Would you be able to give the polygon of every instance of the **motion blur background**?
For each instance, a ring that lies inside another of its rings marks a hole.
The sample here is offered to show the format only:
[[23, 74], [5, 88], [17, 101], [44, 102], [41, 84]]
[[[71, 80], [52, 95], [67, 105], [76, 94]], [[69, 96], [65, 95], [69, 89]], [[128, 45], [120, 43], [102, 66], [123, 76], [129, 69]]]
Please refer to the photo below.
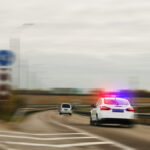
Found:
[[[150, 146], [150, 78], [149, 80], [150, 71], [150, 0], [4, 0], [0, 0], [0, 52], [3, 50], [8, 50], [15, 54], [15, 63], [6, 67], [1, 64], [2, 55], [0, 54], [0, 149], [14, 150], [39, 149], [47, 150], [52, 149], [72, 150], [95, 149], [95, 150], [106, 149], [135, 149], [148, 150]], [[136, 117], [135, 122], [136, 124], [134, 128], [126, 128], [118, 126], [89, 126], [91, 105], [95, 103], [104, 94], [121, 95], [129, 100], [134, 108]], [[58, 115], [58, 110], [60, 103], [72, 103], [73, 111], [73, 116]]]
[[[97, 94], [101, 91], [118, 91], [122, 90], [127, 93], [131, 93], [127, 97], [137, 102], [135, 106], [140, 113], [150, 113], [150, 82], [149, 78], [150, 68], [150, 19], [150, 0], [96, 0], [45, 0], [4, 0], [0, 0], [0, 49], [11, 49], [16, 55], [16, 61], [12, 68], [12, 95], [11, 99], [17, 100], [17, 106], [11, 107], [13, 105], [8, 105], [12, 115], [16, 111], [18, 107], [32, 107], [42, 107], [52, 104], [58, 104], [63, 101], [74, 103], [79, 103], [90, 104], [97, 99]], [[11, 103], [11, 100], [7, 102], [2, 102], [1, 106], [6, 103]], [[6, 112], [6, 108], [4, 108], [4, 113]]]

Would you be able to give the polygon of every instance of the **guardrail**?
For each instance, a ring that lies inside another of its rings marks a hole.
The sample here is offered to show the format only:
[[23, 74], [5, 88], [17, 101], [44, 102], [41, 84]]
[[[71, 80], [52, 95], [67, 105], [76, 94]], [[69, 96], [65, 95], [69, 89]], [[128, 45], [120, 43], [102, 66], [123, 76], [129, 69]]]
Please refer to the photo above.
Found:
[[[32, 105], [27, 105], [27, 107], [22, 109], [25, 111], [31, 112], [42, 111], [49, 110], [53, 108], [53, 109], [57, 109], [58, 108], [58, 104], [41, 104], [43, 105], [39, 104], [30, 104]], [[82, 111], [79, 109], [86, 108], [90, 108], [90, 105], [88, 104], [79, 104], [81, 105], [76, 105], [74, 111], [76, 113], [88, 116], [91, 114], [89, 113], [91, 112], [87, 111], [82, 110]], [[150, 113], [136, 113], [136, 117], [139, 118], [141, 118], [150, 119]]]
[[[47, 107], [45, 108], [35, 108], [37, 107], [33, 108], [22, 108], [17, 110], [17, 111], [12, 118], [13, 121], [13, 117], [15, 118], [17, 116], [24, 116], [29, 115], [33, 113], [45, 111], [51, 110], [55, 110], [59, 108], [58, 107], [57, 105], [51, 105], [51, 107], [50, 105], [48, 109]], [[150, 113], [136, 113], [135, 115], [137, 119], [136, 123], [140, 124], [149, 125], [150, 125]], [[90, 111], [83, 111], [75, 109], [74, 108], [73, 112], [78, 114], [86, 116], [90, 116]]]
[[[150, 113], [137, 113], [134, 115], [138, 118], [141, 118], [150, 119]], [[84, 111], [80, 111], [76, 110], [78, 111], [74, 111], [75, 113], [84, 115], [89, 116], [90, 116], [90, 112]]]
[[33, 113], [45, 111], [50, 110], [54, 110], [57, 108], [55, 107], [51, 107], [47, 108], [21, 108], [16, 111], [12, 117], [10, 121], [16, 120], [13, 118], [20, 117], [21, 117], [32, 114]]
[[138, 118], [141, 118], [150, 119], [150, 113], [138, 113], [136, 114]]
[[[19, 109], [18, 113], [17, 111], [17, 115], [20, 114], [30, 114], [34, 112], [38, 112], [42, 111], [58, 109], [58, 104], [41, 104], [43, 105], [39, 104], [30, 104], [32, 105], [27, 105], [26, 108], [23, 108]], [[88, 104], [81, 104], [79, 105], [75, 105], [74, 109], [75, 107], [74, 111], [73, 109], [74, 113], [77, 113], [83, 115], [88, 116], [90, 115], [90, 111], [85, 110], [87, 111], [83, 110], [86, 109], [90, 108], [90, 105]], [[136, 113], [136, 118], [149, 119], [150, 119], [150, 113]]]

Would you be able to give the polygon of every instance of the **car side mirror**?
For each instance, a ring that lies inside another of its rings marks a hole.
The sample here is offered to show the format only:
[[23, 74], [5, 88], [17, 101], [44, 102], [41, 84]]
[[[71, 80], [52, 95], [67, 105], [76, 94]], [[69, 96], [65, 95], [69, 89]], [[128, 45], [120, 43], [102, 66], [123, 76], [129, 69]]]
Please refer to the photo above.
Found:
[[97, 106], [95, 104], [91, 104], [91, 107], [95, 108]]

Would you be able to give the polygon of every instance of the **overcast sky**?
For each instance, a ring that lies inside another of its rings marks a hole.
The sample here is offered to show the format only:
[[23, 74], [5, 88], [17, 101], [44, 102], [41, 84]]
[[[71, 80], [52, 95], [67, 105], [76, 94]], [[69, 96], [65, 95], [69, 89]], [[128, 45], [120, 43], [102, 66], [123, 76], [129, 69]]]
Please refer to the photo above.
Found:
[[[150, 90], [150, 9], [150, 0], [4, 0], [0, 0], [0, 49], [10, 49], [9, 41], [19, 34], [21, 49], [22, 71], [21, 81], [22, 87], [27, 86], [27, 70], [29, 70], [31, 84], [34, 83], [34, 86], [39, 86], [44, 88], [57, 87], [69, 87], [90, 88], [94, 87], [116, 89], [134, 87]], [[33, 23], [35, 24], [29, 27], [22, 25], [28, 23]]]

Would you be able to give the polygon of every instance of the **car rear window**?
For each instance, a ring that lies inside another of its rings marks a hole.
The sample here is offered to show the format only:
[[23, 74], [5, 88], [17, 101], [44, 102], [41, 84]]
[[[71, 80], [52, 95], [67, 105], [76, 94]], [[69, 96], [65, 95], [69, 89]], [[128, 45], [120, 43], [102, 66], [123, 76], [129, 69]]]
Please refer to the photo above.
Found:
[[62, 104], [62, 107], [65, 108], [70, 108], [70, 105], [68, 104]]
[[114, 99], [104, 99], [104, 103], [110, 105], [128, 105], [130, 103], [126, 100]]

